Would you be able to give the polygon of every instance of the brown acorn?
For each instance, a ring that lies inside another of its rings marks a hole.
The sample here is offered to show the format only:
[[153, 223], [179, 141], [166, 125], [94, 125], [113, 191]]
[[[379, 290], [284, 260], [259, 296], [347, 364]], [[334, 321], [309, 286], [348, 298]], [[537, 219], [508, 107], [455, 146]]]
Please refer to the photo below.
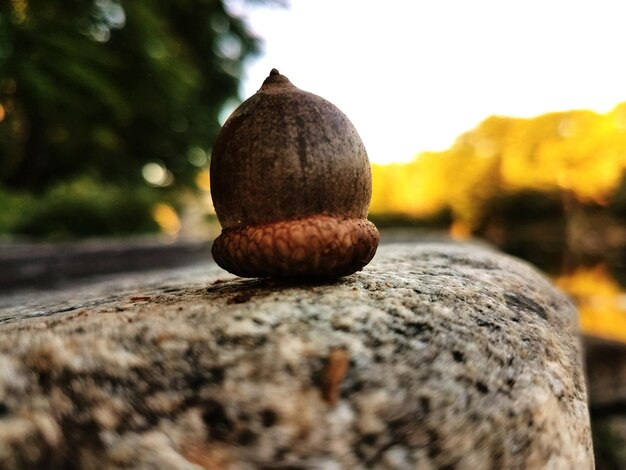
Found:
[[336, 106], [316, 95], [299, 89], [274, 68], [259, 91], [239, 106], [225, 123], [216, 140], [211, 160], [211, 192], [215, 209], [223, 230], [213, 245], [212, 252], [217, 263], [229, 272], [244, 277], [329, 278], [348, 275], [363, 268], [374, 256], [379, 240], [378, 229], [366, 218], [371, 196], [371, 171], [365, 148], [354, 126]]

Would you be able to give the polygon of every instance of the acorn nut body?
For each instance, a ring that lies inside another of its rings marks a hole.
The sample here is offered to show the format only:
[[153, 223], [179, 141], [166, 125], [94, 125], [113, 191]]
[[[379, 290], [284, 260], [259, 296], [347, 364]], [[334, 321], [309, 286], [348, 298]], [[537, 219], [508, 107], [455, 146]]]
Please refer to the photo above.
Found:
[[225, 123], [215, 142], [211, 162], [211, 192], [216, 213], [223, 229], [212, 248], [214, 258], [221, 267], [234, 274], [244, 277], [330, 278], [348, 275], [363, 268], [374, 256], [379, 240], [378, 229], [366, 218], [371, 196], [371, 170], [364, 146], [354, 126], [340, 110], [319, 96], [300, 90], [274, 68], [258, 92], [240, 105]]

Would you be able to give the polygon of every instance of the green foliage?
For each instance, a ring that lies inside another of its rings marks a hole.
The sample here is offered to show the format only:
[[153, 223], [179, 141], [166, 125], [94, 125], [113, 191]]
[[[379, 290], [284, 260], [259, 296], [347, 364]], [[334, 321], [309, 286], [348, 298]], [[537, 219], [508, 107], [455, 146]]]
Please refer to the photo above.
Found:
[[257, 51], [258, 41], [246, 28], [242, 20], [229, 14], [222, 0], [40, 0], [20, 1], [0, 2], [0, 102], [6, 115], [0, 125], [0, 183], [6, 187], [42, 193], [54, 183], [85, 174], [119, 184], [142, 184], [141, 169], [146, 162], [157, 161], [173, 173], [177, 187], [191, 186], [196, 171], [184, 158], [191, 147], [209, 148], [219, 128], [218, 116], [225, 103], [236, 99], [242, 62]]
[[0, 186], [0, 234], [5, 234], [12, 233], [17, 225], [19, 225], [23, 214], [27, 214], [31, 209], [33, 202], [33, 197], [27, 194], [21, 193], [11, 192], [4, 190]]
[[60, 183], [52, 187], [40, 196], [24, 195], [0, 191], [0, 204], [3, 208], [0, 218], [0, 232], [5, 232], [36, 237], [69, 238], [79, 236], [106, 235], [117, 235], [135, 233], [155, 232], [159, 229], [151, 216], [151, 208], [160, 196], [157, 190], [146, 188], [137, 189], [101, 183], [85, 177], [68, 182]]

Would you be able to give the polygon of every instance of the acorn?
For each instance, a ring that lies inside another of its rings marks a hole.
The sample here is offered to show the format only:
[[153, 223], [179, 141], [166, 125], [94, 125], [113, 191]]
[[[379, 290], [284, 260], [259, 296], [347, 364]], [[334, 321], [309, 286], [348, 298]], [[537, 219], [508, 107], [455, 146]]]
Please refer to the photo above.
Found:
[[379, 240], [377, 228], [366, 219], [371, 196], [371, 170], [365, 148], [354, 126], [338, 108], [323, 98], [296, 87], [274, 68], [258, 92], [241, 104], [226, 121], [219, 133], [214, 146], [210, 166], [211, 193], [216, 213], [223, 230], [213, 244], [212, 251], [215, 261], [225, 270], [242, 277], [311, 278], [334, 278], [348, 275], [362, 269], [374, 256]]

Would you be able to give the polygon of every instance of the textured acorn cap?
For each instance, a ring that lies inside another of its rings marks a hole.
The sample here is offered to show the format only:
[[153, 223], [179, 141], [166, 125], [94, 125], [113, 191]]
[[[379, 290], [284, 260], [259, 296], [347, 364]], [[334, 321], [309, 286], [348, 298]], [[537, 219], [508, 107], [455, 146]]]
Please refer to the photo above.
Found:
[[[365, 220], [371, 196], [371, 170], [364, 146], [354, 126], [337, 107], [317, 95], [300, 90], [274, 68], [257, 93], [243, 103], [226, 121], [214, 145], [211, 162], [211, 191], [216, 212], [224, 231], [213, 246], [214, 257], [221, 266], [236, 274], [247, 276], [324, 276], [343, 275], [361, 268], [373, 257], [378, 241], [376, 228]], [[353, 242], [336, 243], [332, 238], [355, 230], [362, 232]], [[274, 231], [280, 221], [282, 230], [276, 238]], [[295, 230], [299, 237], [296, 241], [289, 235]], [[291, 222], [309, 218], [313, 220], [295, 224]], [[314, 219], [324, 215], [324, 225]], [[347, 221], [364, 220], [364, 225]], [[264, 234], [252, 236], [258, 228]], [[306, 229], [301, 235], [298, 227]]]

